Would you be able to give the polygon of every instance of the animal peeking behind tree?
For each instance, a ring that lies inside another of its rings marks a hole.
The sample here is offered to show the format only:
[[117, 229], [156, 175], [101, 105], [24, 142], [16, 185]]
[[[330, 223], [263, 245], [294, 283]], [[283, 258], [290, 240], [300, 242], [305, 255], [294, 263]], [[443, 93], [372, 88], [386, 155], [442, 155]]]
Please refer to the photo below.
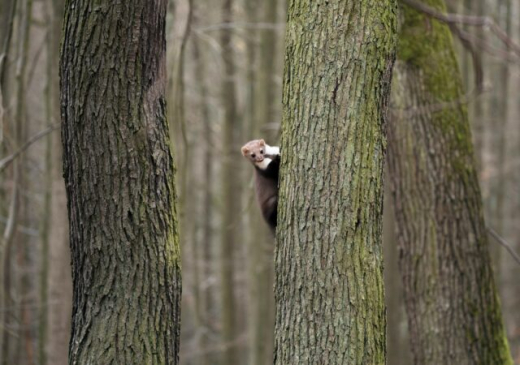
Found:
[[263, 139], [258, 140], [253, 140], [244, 145], [241, 150], [244, 157], [252, 163], [255, 169], [255, 187], [257, 200], [263, 216], [274, 234], [275, 233], [277, 222], [278, 192], [278, 182], [280, 162], [280, 156], [279, 147], [271, 146], [267, 145]]

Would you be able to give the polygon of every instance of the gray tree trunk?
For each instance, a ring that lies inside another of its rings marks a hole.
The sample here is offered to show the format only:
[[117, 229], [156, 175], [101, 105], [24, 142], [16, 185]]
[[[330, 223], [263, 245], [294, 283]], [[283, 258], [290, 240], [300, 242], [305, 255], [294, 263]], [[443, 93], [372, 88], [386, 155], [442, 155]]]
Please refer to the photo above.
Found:
[[[250, 285], [251, 289], [249, 305], [250, 309], [250, 356], [249, 361], [250, 365], [267, 365], [273, 363], [274, 321], [274, 294], [273, 290], [274, 274], [274, 238], [264, 221], [258, 208], [254, 205], [250, 214], [251, 229], [248, 254], [251, 280]], [[256, 57], [258, 61], [258, 67], [254, 69], [254, 97], [251, 101], [254, 105], [251, 133], [249, 139], [263, 138], [271, 145], [278, 145], [277, 127], [280, 117], [275, 115], [279, 101], [279, 89], [275, 83], [277, 58], [278, 57], [277, 34], [275, 29], [264, 29], [260, 31], [259, 46], [256, 50]], [[279, 0], [267, 0], [257, 4], [250, 22], [257, 22], [274, 25], [277, 21]], [[247, 178], [251, 178], [251, 172], [248, 168]]]
[[[51, 147], [49, 168], [50, 178], [50, 186], [48, 208], [44, 208], [45, 221], [48, 226], [44, 233], [48, 241], [48, 253], [41, 259], [47, 262], [47, 274], [45, 278], [46, 288], [46, 300], [42, 300], [46, 318], [45, 323], [41, 330], [40, 364], [68, 365], [68, 346], [70, 338], [72, 303], [72, 281], [68, 232], [66, 195], [62, 169], [62, 154], [61, 143], [55, 143], [61, 138], [57, 132], [47, 137]], [[46, 92], [46, 105], [48, 117], [46, 122], [54, 124], [60, 120], [59, 101], [59, 75], [56, 66], [59, 62], [59, 48], [64, 2], [60, 0], [48, 0], [45, 5], [48, 13], [50, 28], [48, 35], [48, 56], [47, 72], [50, 77]]]
[[[235, 258], [239, 224], [237, 213], [239, 211], [241, 195], [236, 160], [239, 144], [237, 140], [239, 129], [237, 114], [235, 82], [235, 69], [234, 52], [232, 40], [232, 34], [230, 30], [223, 30], [221, 34], [221, 40], [223, 64], [223, 76], [221, 94], [224, 111], [222, 145], [222, 211], [220, 259], [221, 263], [221, 314], [223, 349], [222, 365], [229, 364], [238, 364], [238, 353], [236, 340], [238, 339], [237, 308], [234, 286]], [[233, 0], [224, 0], [222, 6], [222, 23], [231, 23], [233, 19]]]
[[399, 270], [397, 241], [395, 231], [395, 222], [392, 198], [389, 184], [385, 178], [385, 195], [383, 225], [383, 237], [385, 290], [385, 301], [387, 308], [387, 315], [388, 319], [387, 328], [387, 365], [407, 365], [411, 364], [411, 353], [409, 343], [410, 342], [408, 329], [406, 325], [406, 319], [404, 307], [402, 283]]

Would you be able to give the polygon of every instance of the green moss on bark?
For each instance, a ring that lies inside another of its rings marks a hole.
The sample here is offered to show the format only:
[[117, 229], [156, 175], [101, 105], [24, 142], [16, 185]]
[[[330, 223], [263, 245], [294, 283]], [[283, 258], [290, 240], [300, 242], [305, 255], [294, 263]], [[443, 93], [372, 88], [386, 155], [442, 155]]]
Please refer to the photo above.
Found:
[[282, 135], [282, 165], [276, 253], [276, 297], [275, 364], [385, 364], [386, 323], [383, 290], [381, 236], [382, 202], [382, 173], [385, 142], [384, 130], [386, 106], [396, 41], [396, 10], [394, 1], [294, 0], [289, 2], [285, 58]]
[[[400, 262], [404, 286], [415, 363], [436, 365], [445, 363], [468, 364], [512, 364], [502, 321], [489, 253], [480, 193], [475, 167], [469, 124], [462, 84], [449, 27], [403, 4], [401, 8], [402, 25], [393, 88], [392, 107], [393, 117], [389, 127], [389, 170], [392, 181], [401, 257]], [[444, 0], [426, 0], [425, 4], [440, 11], [445, 11]]]

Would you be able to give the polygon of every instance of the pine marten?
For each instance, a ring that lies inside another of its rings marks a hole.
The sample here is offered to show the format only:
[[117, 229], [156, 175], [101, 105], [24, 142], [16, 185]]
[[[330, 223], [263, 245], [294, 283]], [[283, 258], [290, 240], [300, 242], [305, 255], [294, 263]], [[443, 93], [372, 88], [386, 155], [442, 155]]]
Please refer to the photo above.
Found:
[[241, 150], [244, 157], [250, 161], [255, 166], [255, 180], [256, 196], [263, 216], [273, 233], [275, 233], [277, 222], [278, 188], [278, 184], [280, 161], [280, 148], [267, 145], [263, 139], [251, 141], [244, 145]]

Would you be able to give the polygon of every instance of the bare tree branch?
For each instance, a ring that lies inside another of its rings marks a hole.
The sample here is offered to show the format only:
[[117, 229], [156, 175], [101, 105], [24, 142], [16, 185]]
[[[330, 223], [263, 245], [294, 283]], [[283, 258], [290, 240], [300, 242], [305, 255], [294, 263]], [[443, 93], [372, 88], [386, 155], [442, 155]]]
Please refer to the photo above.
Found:
[[206, 32], [219, 30], [240, 29], [238, 28], [246, 29], [269, 30], [283, 30], [285, 25], [284, 23], [273, 23], [257, 22], [253, 23], [243, 22], [233, 22], [229, 23], [222, 23], [214, 24], [202, 27], [197, 27], [195, 31], [198, 32]]
[[456, 35], [459, 39], [464, 47], [471, 55], [474, 68], [474, 73], [476, 93], [479, 94], [484, 91], [484, 75], [482, 58], [480, 53], [476, 50], [466, 32], [454, 24], [450, 24], [449, 27], [452, 33]]
[[488, 226], [488, 231], [493, 238], [508, 251], [515, 261], [519, 264], [520, 264], [520, 257], [514, 250], [508, 242], [499, 235], [496, 231], [489, 227]]
[[429, 15], [433, 18], [448, 24], [464, 24], [470, 26], [475, 26], [488, 28], [498, 39], [519, 57], [520, 57], [520, 45], [510, 38], [506, 32], [490, 17], [486, 16], [477, 16], [454, 14], [445, 14], [416, 0], [400, 0], [405, 4], [412, 7], [417, 10]]
[[38, 133], [32, 137], [20, 147], [17, 151], [10, 155], [0, 160], [0, 173], [8, 166], [20, 155], [28, 149], [31, 145], [45, 136], [59, 128], [60, 128], [61, 124], [57, 123]]
[[[486, 91], [484, 84], [484, 75], [483, 64], [481, 55], [474, 46], [477, 46], [487, 52], [503, 59], [509, 62], [518, 62], [520, 58], [510, 54], [509, 49], [516, 50], [520, 57], [520, 46], [510, 39], [504, 31], [489, 17], [458, 15], [460, 14], [445, 14], [422, 3], [416, 0], [400, 0], [405, 4], [444, 23], [449, 27], [452, 34], [460, 40], [462, 45], [471, 55], [474, 68], [475, 89], [456, 100], [411, 108], [404, 110], [400, 110], [392, 109], [392, 112], [408, 115], [437, 112], [449, 108], [454, 108], [461, 104], [466, 104], [476, 99]], [[465, 31], [457, 25], [464, 24], [472, 26], [476, 26], [489, 27], [508, 48], [507, 50], [497, 49], [486, 42]]]

